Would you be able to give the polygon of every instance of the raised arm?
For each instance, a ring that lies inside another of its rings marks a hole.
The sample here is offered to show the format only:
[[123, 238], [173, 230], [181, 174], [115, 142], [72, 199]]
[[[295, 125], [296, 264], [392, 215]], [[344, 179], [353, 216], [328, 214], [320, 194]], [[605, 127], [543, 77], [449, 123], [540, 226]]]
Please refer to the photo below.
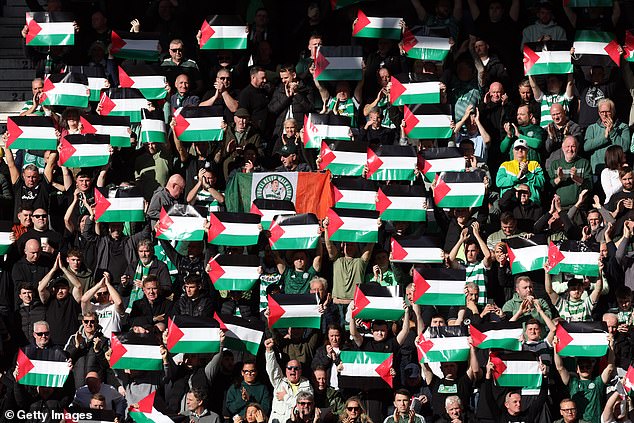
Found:
[[396, 338], [399, 345], [403, 345], [409, 333], [410, 329], [410, 310], [408, 306], [403, 302], [403, 307], [405, 311], [403, 319], [403, 324], [401, 329]]
[[316, 272], [320, 272], [322, 267], [323, 253], [323, 245], [321, 241], [321, 239], [319, 239], [312, 266]]
[[69, 233], [73, 234], [76, 228], [75, 226], [75, 222], [73, 222], [72, 217], [74, 211], [76, 207], [79, 200], [78, 197], [79, 191], [77, 188], [74, 193], [73, 198], [71, 203], [67, 209], [64, 216], [64, 221], [65, 227]]
[[484, 267], [487, 269], [490, 269], [493, 261], [493, 257], [485, 241], [481, 236], [479, 228], [480, 228], [480, 224], [477, 222], [473, 222], [472, 225], [474, 236], [477, 241], [482, 252], [484, 257], [483, 260]]
[[105, 286], [105, 278], [103, 278], [91, 288], [86, 291], [82, 296], [80, 300], [81, 307], [83, 314], [90, 310], [91, 300], [95, 295], [98, 290]]
[[603, 288], [603, 273], [604, 265], [603, 261], [599, 258], [598, 264], [599, 270], [599, 274], [597, 280], [594, 285], [594, 288], [590, 294], [590, 298], [593, 304], [597, 305], [596, 304], [598, 300], [601, 295]]
[[464, 243], [468, 236], [468, 229], [464, 227], [460, 233], [459, 239], [458, 240], [450, 252], [449, 257], [449, 264], [452, 265], [456, 262], [456, 258], [461, 247]]
[[428, 14], [426, 10], [419, 0], [410, 0], [412, 5], [413, 6], [420, 21], [423, 23], [426, 21]]
[[475, 349], [470, 341], [469, 363], [469, 367], [467, 370], [467, 375], [471, 381], [475, 381], [479, 378], [481, 374], [481, 370], [479, 364], [479, 363]]
[[286, 262], [282, 259], [278, 251], [273, 251], [273, 258], [277, 269], [279, 274], [281, 275], [285, 272], [287, 265], [286, 267]]
[[324, 233], [324, 237], [326, 249], [330, 260], [332, 261], [336, 260], [339, 256], [340, 252], [336, 246], [329, 238], [327, 229], [329, 222], [327, 217], [322, 220], [322, 226]]
[[554, 346], [553, 350], [554, 360], [555, 365], [558, 372], [564, 385], [568, 386], [570, 379], [570, 375], [568, 371], [565, 367], [562, 359], [557, 351], [557, 346], [558, 340], [556, 336], [553, 341]]
[[170, 121], [171, 133], [175, 148], [178, 154], [180, 162], [185, 163], [189, 158], [189, 154], [183, 143], [179, 139], [176, 134], [175, 130], [176, 122], [175, 118], [172, 117]]
[[614, 342], [613, 335], [608, 333], [608, 349], [607, 364], [605, 368], [601, 374], [601, 378], [604, 384], [608, 384], [611, 379], [613, 374], [615, 370], [615, 363]]
[[559, 302], [559, 296], [553, 289], [552, 284], [551, 277], [549, 273], [550, 268], [547, 263], [544, 265], [545, 281], [545, 289], [550, 299], [552, 304], [555, 305]]
[[49, 272], [48, 272], [38, 284], [38, 292], [40, 300], [43, 304], [46, 304], [50, 298], [50, 292], [48, 288], [48, 285], [52, 279], [54, 275], [59, 269], [59, 263], [61, 259], [59, 253], [56, 258], [53, 266]]
[[112, 285], [110, 273], [104, 272], [105, 283], [109, 293], [110, 299], [113, 303], [115, 307], [115, 311], [121, 315], [125, 314], [125, 309], [122, 298], [116, 288]]
[[[361, 334], [359, 332], [354, 318], [351, 318], [350, 327], [350, 336], [354, 342], [357, 347], [361, 347], [361, 346], [363, 342], [363, 338]], [[353, 302], [349, 304], [349, 307], [354, 307], [354, 303]]]
[[81, 283], [75, 274], [69, 270], [67, 266], [63, 266], [60, 254], [58, 254], [59, 265], [58, 265], [64, 276], [69, 282], [72, 288], [72, 295], [75, 301], [80, 304], [82, 299], [83, 289]]
[[[11, 181], [12, 185], [16, 183], [20, 177], [20, 173], [15, 164], [15, 163], [12, 151], [8, 148], [5, 147], [5, 160], [9, 169]], [[6, 135], [9, 133], [5, 133], [3, 137], [6, 144]]]
[[528, 77], [529, 81], [533, 94], [533, 95], [536, 100], [542, 97], [542, 93], [541, 89], [534, 79], [530, 74]]
[[569, 73], [567, 77], [566, 90], [565, 94], [568, 99], [572, 99], [574, 95], [574, 77], [572, 73]]

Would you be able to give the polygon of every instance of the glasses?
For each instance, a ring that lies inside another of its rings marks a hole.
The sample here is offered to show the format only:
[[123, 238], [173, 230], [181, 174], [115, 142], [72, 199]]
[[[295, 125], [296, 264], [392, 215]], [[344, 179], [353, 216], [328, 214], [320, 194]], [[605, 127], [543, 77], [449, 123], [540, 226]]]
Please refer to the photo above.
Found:
[[32, 216], [33, 218], [42, 219], [48, 218], [48, 214], [33, 214]]
[[559, 409], [563, 412], [567, 413], [571, 413], [576, 412], [576, 408], [569, 408], [567, 409]]
[[301, 367], [299, 366], [286, 366], [287, 370], [293, 370], [297, 371], [301, 370]]
[[356, 412], [360, 411], [360, 407], [351, 407], [349, 406], [345, 408], [349, 411], [356, 411]]
[[86, 324], [91, 324], [93, 325], [97, 322], [94, 320], [83, 320], [83, 323]]
[[50, 334], [50, 332], [46, 331], [48, 332], [34, 332], [36, 336], [41, 337], [46, 336], [47, 338]]
[[181, 48], [173, 48], [175, 49], [170, 49], [171, 52], [183, 52], [183, 49]]
[[305, 406], [312, 405], [313, 403], [309, 401], [303, 401], [296, 403], [299, 405]]
[[109, 295], [109, 292], [108, 291], [104, 291], [102, 292], [98, 292], [97, 291], [96, 296], [102, 296]]
[[219, 80], [231, 80], [231, 77], [218, 77]]
[[245, 374], [255, 374], [256, 372], [256, 370], [243, 370], [241, 371]]

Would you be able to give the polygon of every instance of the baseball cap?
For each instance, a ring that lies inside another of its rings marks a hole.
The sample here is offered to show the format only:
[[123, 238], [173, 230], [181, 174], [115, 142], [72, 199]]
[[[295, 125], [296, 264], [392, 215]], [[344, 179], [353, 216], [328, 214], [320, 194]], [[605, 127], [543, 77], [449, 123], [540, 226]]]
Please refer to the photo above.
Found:
[[294, 143], [287, 143], [289, 144], [284, 144], [278, 151], [278, 153], [282, 156], [288, 156], [292, 154], [296, 154], [296, 147]]
[[241, 118], [249, 118], [250, 116], [249, 112], [247, 109], [243, 108], [238, 108], [234, 114], [234, 116]]
[[526, 140], [522, 139], [518, 139], [514, 142], [513, 147], [514, 149], [521, 148], [528, 149], [527, 143]]

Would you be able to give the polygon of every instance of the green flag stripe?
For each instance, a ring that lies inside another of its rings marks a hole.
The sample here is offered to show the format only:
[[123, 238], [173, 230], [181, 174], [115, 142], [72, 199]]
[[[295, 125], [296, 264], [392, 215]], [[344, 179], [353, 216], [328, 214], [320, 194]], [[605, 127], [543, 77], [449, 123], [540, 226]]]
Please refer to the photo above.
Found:
[[134, 59], [148, 61], [152, 62], [158, 60], [159, 56], [159, 52], [155, 50], [141, 50], [125, 49], [125, 46], [123, 49], [113, 54], [116, 57], [126, 59]]
[[22, 385], [37, 386], [56, 387], [62, 387], [64, 384], [69, 374], [62, 375], [41, 373], [34, 373], [32, 372], [27, 374], [18, 382]]
[[377, 242], [378, 238], [378, 231], [362, 231], [352, 230], [338, 229], [329, 239], [333, 241], [346, 242], [373, 243]]
[[272, 328], [286, 328], [290, 327], [307, 328], [312, 328], [319, 329], [321, 325], [321, 316], [311, 316], [309, 317], [299, 317], [285, 318], [283, 317], [273, 324]]
[[514, 351], [521, 351], [521, 346], [520, 341], [516, 338], [500, 338], [496, 339], [486, 339], [476, 347], [482, 349], [487, 349], [491, 348], [504, 349]]
[[440, 103], [440, 95], [439, 91], [434, 93], [423, 93], [409, 94], [405, 93], [400, 96], [394, 101], [393, 105], [398, 106], [402, 105], [415, 104], [436, 104]]
[[224, 133], [223, 129], [206, 129], [204, 130], [187, 130], [183, 132], [179, 138], [180, 141], [185, 142], [212, 141], [219, 141], [223, 139]]
[[210, 242], [214, 245], [234, 246], [238, 246], [253, 245], [257, 244], [258, 239], [259, 235], [230, 235], [220, 234]]
[[426, 221], [426, 210], [397, 209], [386, 209], [381, 215], [382, 220], [402, 221], [421, 222]]
[[203, 45], [202, 49], [211, 49], [215, 50], [219, 49], [222, 50], [226, 50], [247, 49], [247, 38], [218, 38], [212, 37]]
[[454, 305], [463, 306], [465, 305], [465, 298], [464, 294], [458, 294], [436, 293], [424, 293], [416, 302], [417, 304], [426, 305], [445, 305], [450, 306]]
[[226, 278], [226, 279], [222, 277], [213, 283], [215, 289], [218, 290], [248, 291], [252, 288], [256, 281], [257, 280], [251, 279], [246, 279]]
[[240, 351], [246, 351], [256, 356], [259, 348], [259, 343], [244, 341], [240, 339], [229, 336], [226, 336], [224, 346], [230, 349]]
[[541, 374], [504, 374], [504, 373], [497, 378], [497, 383], [499, 386], [514, 387], [533, 387], [540, 386], [541, 382]]
[[452, 135], [452, 131], [450, 127], [421, 127], [417, 126], [411, 130], [407, 135], [411, 138], [429, 139], [433, 138], [450, 138]]
[[141, 358], [139, 357], [127, 358], [124, 356], [115, 363], [112, 367], [114, 369], [121, 369], [144, 370], [148, 371], [155, 370], [162, 370], [163, 367], [162, 360], [158, 359]]
[[375, 319], [393, 321], [399, 320], [403, 317], [404, 311], [403, 309], [396, 309], [374, 308], [366, 307], [357, 314], [354, 318], [365, 319]]
[[84, 96], [79, 96], [64, 94], [47, 94], [46, 99], [42, 103], [42, 105], [62, 106], [84, 108], [88, 106], [89, 99], [88, 95]]
[[398, 40], [401, 38], [401, 28], [376, 28], [368, 26], [360, 30], [354, 37], [373, 38], [382, 38]]
[[365, 164], [360, 165], [356, 164], [336, 163], [332, 163], [327, 166], [328, 171], [329, 169], [333, 175], [344, 176], [362, 176]]
[[470, 349], [449, 349], [447, 350], [431, 350], [427, 352], [424, 356], [424, 361], [429, 362], [455, 362], [468, 361]]
[[107, 210], [98, 220], [98, 222], [139, 222], [145, 220], [145, 214], [143, 210]]
[[319, 236], [313, 236], [315, 237], [297, 238], [281, 238], [272, 245], [271, 250], [293, 250], [312, 249], [316, 248], [319, 240]]
[[463, 208], [476, 207], [482, 204], [484, 200], [484, 195], [467, 195], [453, 196], [449, 192], [437, 205], [438, 207], [447, 208]]
[[51, 150], [57, 150], [57, 139], [28, 138], [24, 138], [20, 137], [13, 142], [10, 146], [11, 150], [22, 149]]
[[70, 45], [74, 45], [74, 34], [45, 34], [43, 35], [38, 35], [32, 40], [28, 44], [28, 46], [55, 46]]
[[373, 180], [378, 180], [382, 181], [389, 180], [395, 180], [410, 181], [414, 180], [414, 169], [413, 167], [410, 169], [380, 169], [373, 173], [368, 179]]
[[351, 80], [360, 80], [362, 75], [362, 69], [325, 69], [320, 73], [316, 79], [319, 81], [328, 81]]
[[220, 351], [220, 341], [179, 341], [174, 345], [170, 351], [172, 353], [212, 353]]
[[570, 63], [562, 63], [553, 62], [549, 63], [537, 63], [530, 68], [527, 75], [558, 74], [567, 74], [573, 72], [573, 65]]

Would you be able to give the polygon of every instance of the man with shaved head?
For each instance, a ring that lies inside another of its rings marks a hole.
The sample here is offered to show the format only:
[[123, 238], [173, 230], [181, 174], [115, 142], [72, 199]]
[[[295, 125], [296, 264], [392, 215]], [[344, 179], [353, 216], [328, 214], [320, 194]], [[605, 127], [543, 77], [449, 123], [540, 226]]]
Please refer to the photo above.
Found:
[[[489, 90], [485, 93], [483, 101], [480, 105], [480, 120], [485, 129], [491, 137], [491, 145], [495, 146], [499, 146], [502, 140], [507, 135], [503, 125], [514, 120], [513, 108], [509, 101], [502, 84], [498, 82], [494, 82], [489, 86]], [[507, 154], [503, 154], [499, 148], [491, 148], [488, 155], [488, 162], [491, 169], [498, 167], [503, 161], [507, 160]]]
[[22, 282], [37, 288], [38, 283], [49, 271], [52, 267], [52, 262], [49, 256], [43, 256], [39, 239], [30, 239], [24, 244], [23, 257], [15, 263], [11, 272], [14, 285], [19, 286]]
[[102, 377], [95, 371], [91, 371], [86, 374], [86, 384], [77, 389], [73, 402], [74, 405], [85, 408], [89, 408], [91, 398], [96, 394], [101, 394], [104, 398], [104, 409], [109, 410], [114, 410], [116, 415], [121, 419], [125, 416], [125, 411], [127, 407], [126, 399], [111, 385], [101, 382]]
[[153, 227], [159, 219], [161, 210], [163, 208], [167, 211], [175, 204], [185, 204], [185, 202], [182, 195], [185, 187], [185, 181], [181, 175], [175, 174], [170, 177], [166, 183], [165, 187], [159, 188], [154, 192], [147, 211], [147, 215], [151, 220], [151, 221]]

